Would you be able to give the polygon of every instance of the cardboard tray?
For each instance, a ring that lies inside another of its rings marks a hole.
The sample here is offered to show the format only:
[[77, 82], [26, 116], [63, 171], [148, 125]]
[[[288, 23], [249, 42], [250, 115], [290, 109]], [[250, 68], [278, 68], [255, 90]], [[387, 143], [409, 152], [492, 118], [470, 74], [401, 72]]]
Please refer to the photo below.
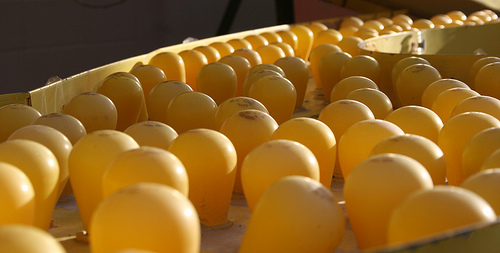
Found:
[[[453, 77], [467, 82], [469, 77], [467, 69], [482, 56], [472, 54], [471, 40], [482, 41], [481, 47], [486, 52], [496, 55], [500, 54], [497, 46], [500, 24], [491, 24], [478, 27], [464, 27], [426, 30], [419, 32], [408, 32], [369, 39], [360, 45], [360, 53], [372, 56], [379, 61], [383, 70], [382, 82], [390, 82], [390, 70], [397, 61], [416, 52], [426, 59], [442, 73], [443, 77]], [[0, 104], [21, 103], [31, 105], [43, 114], [61, 111], [63, 107], [74, 95], [87, 91], [94, 91], [100, 80], [112, 73], [119, 71], [128, 71], [138, 63], [147, 63], [152, 56], [162, 51], [178, 52], [201, 45], [207, 45], [215, 41], [226, 41], [233, 38], [242, 38], [250, 34], [257, 34], [267, 31], [276, 31], [289, 29], [290, 25], [281, 25], [215, 37], [158, 49], [152, 52], [112, 63], [57, 81], [32, 91], [0, 95]], [[378, 249], [372, 252], [500, 252], [500, 243], [496, 243], [500, 235], [500, 219], [489, 225], [481, 224], [450, 232], [442, 236], [428, 239], [414, 243]], [[202, 252], [237, 252], [250, 215], [244, 199], [234, 195], [228, 216], [233, 225], [217, 229], [202, 227]], [[54, 225], [49, 231], [64, 245], [68, 252], [77, 253], [90, 253], [88, 244], [75, 240], [77, 234], [82, 228], [77, 206], [73, 196], [69, 194], [60, 200], [54, 212]], [[294, 116], [316, 117], [325, 104], [320, 91], [316, 90], [311, 77], [304, 107], [297, 110]], [[347, 222], [344, 238], [336, 252], [358, 252], [353, 233]], [[333, 180], [332, 191], [339, 202], [343, 206], [342, 180]], [[341, 19], [321, 21], [333, 28], [340, 23]], [[395, 14], [389, 13], [363, 16], [367, 19]]]

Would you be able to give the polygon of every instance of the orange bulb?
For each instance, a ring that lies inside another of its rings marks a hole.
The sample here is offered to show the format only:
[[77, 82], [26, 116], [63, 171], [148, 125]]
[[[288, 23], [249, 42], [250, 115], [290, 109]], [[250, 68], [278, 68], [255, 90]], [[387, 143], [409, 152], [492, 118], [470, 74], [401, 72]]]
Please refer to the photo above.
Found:
[[475, 77], [474, 84], [475, 90], [482, 95], [486, 95], [494, 97], [500, 99], [500, 90], [497, 85], [498, 79], [499, 74], [497, 73], [500, 68], [500, 62], [494, 62], [485, 65], [478, 71]]
[[398, 77], [396, 82], [396, 86], [395, 90], [400, 102], [402, 106], [409, 105], [422, 105], [422, 96], [425, 89], [433, 82], [442, 78], [438, 70], [432, 66], [427, 64], [414, 64], [405, 68]]
[[167, 124], [173, 128], [176, 132], [180, 134], [188, 130], [198, 128], [203, 128], [214, 129], [214, 116], [217, 109], [217, 104], [209, 95], [199, 92], [194, 91], [190, 92], [182, 93], [174, 97], [169, 104], [167, 110]]
[[169, 80], [156, 85], [151, 91], [147, 103], [148, 111], [150, 120], [166, 123], [166, 119], [167, 117], [166, 113], [168, 105], [173, 98], [174, 97], [179, 94], [194, 91], [189, 85], [184, 82], [179, 81], [175, 80]]
[[[397, 33], [397, 31], [394, 31], [394, 29], [385, 28], [384, 30], [380, 31], [379, 35], [381, 36], [384, 35], [388, 35]], [[399, 26], [396, 27], [400, 28]]]
[[386, 153], [394, 153], [404, 155], [414, 159], [423, 165], [428, 172], [434, 185], [444, 185], [446, 182], [446, 162], [442, 151], [437, 144], [426, 138], [418, 135], [410, 134], [405, 134], [403, 135], [398, 135], [389, 137], [379, 142], [372, 150], [370, 156]]
[[442, 150], [446, 159], [448, 184], [456, 186], [460, 184], [465, 178], [462, 166], [462, 155], [465, 147], [471, 138], [482, 130], [492, 127], [496, 127], [500, 126], [500, 121], [490, 115], [479, 112], [467, 112], [455, 116], [447, 121], [443, 126], [439, 134], [438, 141], [438, 145]]
[[481, 17], [475, 16], [471, 16], [469, 15], [466, 20], [465, 22], [464, 20], [464, 25], [474, 26], [475, 25], [483, 25], [484, 23], [483, 19], [479, 18]]
[[322, 23], [317, 21], [313, 21], [306, 25], [313, 33], [313, 38], [316, 38], [318, 33], [322, 31], [324, 31], [328, 29], [328, 28], [329, 27]]
[[393, 23], [392, 19], [385, 17], [380, 17], [376, 19], [379, 22], [384, 26], [384, 28], [388, 26], [393, 24]]
[[108, 165], [103, 175], [102, 182], [102, 187], [103, 199], [126, 187], [134, 184], [143, 182], [156, 183], [168, 186], [178, 191], [186, 197], [188, 197], [188, 192], [189, 186], [187, 173], [183, 164], [175, 155], [166, 150], [149, 146], [143, 146], [136, 149], [124, 151], [117, 155]]
[[383, 30], [384, 26], [381, 22], [375, 19], [371, 20], [366, 20], [360, 28], [371, 28], [375, 29], [378, 32], [382, 30]]
[[424, 90], [422, 94], [422, 106], [423, 106], [430, 109], [432, 105], [436, 99], [440, 94], [446, 90], [453, 88], [469, 88], [469, 86], [460, 80], [444, 78], [445, 79], [440, 79], [433, 82], [427, 86]]
[[274, 62], [274, 65], [278, 66], [284, 71], [286, 79], [288, 79], [294, 86], [297, 94], [295, 107], [299, 107], [303, 105], [308, 83], [309, 79], [309, 68], [306, 62], [299, 57], [294, 57], [288, 56], [290, 57], [284, 57], [279, 59]]
[[[394, 211], [389, 222], [388, 231], [388, 244], [405, 243], [412, 244], [420, 240], [426, 240], [429, 238], [440, 238], [443, 236], [448, 235], [450, 231], [458, 231], [466, 228], [470, 225], [489, 224], [497, 220], [497, 216], [491, 207], [485, 200], [474, 193], [466, 189], [454, 186], [437, 186], [431, 189], [422, 190], [415, 192], [407, 197]], [[425, 220], [433, 221], [425, 226], [418, 225]]]
[[342, 49], [342, 51], [347, 53], [351, 55], [352, 56], [356, 56], [360, 54], [360, 49], [358, 45], [364, 41], [360, 38], [353, 35], [344, 35], [342, 40], [336, 44]]
[[35, 125], [45, 125], [56, 129], [63, 133], [70, 141], [73, 146], [79, 139], [87, 134], [86, 130], [82, 123], [76, 118], [68, 114], [62, 113], [51, 113], [47, 114], [41, 116], [35, 120], [32, 124]]
[[144, 101], [147, 101], [149, 94], [150, 90], [155, 86], [160, 83], [167, 80], [167, 77], [164, 72], [160, 68], [153, 65], [142, 65], [132, 68], [128, 73], [132, 74], [138, 78], [142, 87], [144, 95]]
[[235, 96], [235, 94], [237, 87], [237, 77], [235, 72], [233, 68], [227, 64], [219, 62], [214, 62], [206, 65], [201, 68], [198, 73], [197, 78], [197, 90], [206, 94], [213, 98], [216, 103], [219, 104], [228, 99]]
[[296, 141], [281, 139], [268, 141], [254, 148], [248, 153], [243, 162], [241, 169], [241, 176], [243, 189], [249, 209], [253, 212], [261, 197], [269, 186], [285, 176], [296, 175], [308, 177], [319, 182], [319, 165], [313, 153], [304, 145]]
[[256, 66], [254, 65], [262, 64], [262, 59], [258, 52], [257, 52], [254, 50], [245, 48], [241, 48], [241, 49], [236, 50], [231, 54], [236, 55], [238, 55], [243, 57], [249, 61], [251, 67]]
[[[282, 69], [273, 64], [272, 66], [276, 66], [279, 70], [278, 71], [276, 70], [267, 68], [263, 68], [259, 70], [255, 70], [251, 69], [247, 75], [243, 83], [242, 92], [243, 96], [248, 96], [249, 90], [253, 83], [262, 77], [268, 75], [274, 75], [278, 76], [285, 77], [285, 75]], [[282, 74], [278, 72], [280, 70], [281, 70]], [[268, 65], [272, 65], [270, 64], [265, 64]], [[257, 66], [261, 66], [263, 65], [259, 65]]]
[[391, 31], [396, 33], [401, 32], [405, 31], [404, 30], [402, 27], [396, 24], [392, 24], [387, 26], [379, 33], [382, 35], [382, 32], [385, 31], [389, 31], [389, 32]]
[[87, 133], [91, 133], [98, 130], [110, 129], [115, 131], [117, 123], [117, 111], [115, 106], [111, 99], [102, 94], [93, 92], [84, 92], [73, 97], [65, 106], [62, 112], [70, 115], [78, 119], [82, 123], [85, 128]]
[[331, 44], [335, 45], [337, 44], [342, 40], [343, 36], [338, 30], [332, 29], [328, 29], [323, 31], [318, 32], [314, 40], [312, 48], [314, 49], [316, 47], [323, 44]]
[[51, 127], [43, 125], [28, 125], [17, 130], [9, 136], [8, 140], [21, 139], [31, 140], [44, 145], [54, 154], [57, 159], [59, 166], [59, 176], [57, 190], [57, 195], [59, 198], [69, 179], [68, 162], [69, 155], [73, 146], [68, 138], [61, 132]]
[[239, 38], [234, 38], [229, 40], [225, 43], [227, 43], [232, 46], [234, 50], [240, 49], [242, 48], [253, 49], [251, 43], [243, 39]]
[[229, 44], [225, 42], [216, 41], [216, 42], [211, 43], [208, 45], [218, 50], [219, 53], [221, 58], [230, 54], [233, 52], [234, 52], [234, 48]]
[[242, 241], [239, 251], [240, 253], [251, 252], [277, 252], [281, 251], [288, 252], [334, 252], [342, 240], [345, 229], [345, 218], [341, 207], [335, 200], [330, 190], [312, 179], [302, 176], [288, 176], [277, 181], [268, 188], [261, 198], [252, 215]]
[[378, 35], [379, 31], [374, 28], [368, 27], [362, 27], [358, 29], [359, 30], [355, 32], [354, 35], [360, 37], [360, 35], [364, 34], [368, 34], [371, 33], [375, 35]]
[[242, 56], [236, 54], [232, 54], [221, 58], [218, 62], [227, 64], [228, 65], [232, 67], [236, 74], [237, 80], [237, 85], [236, 89], [235, 96], [241, 96], [243, 93], [243, 84], [245, 79], [248, 72], [251, 67], [251, 65], [250, 61], [246, 58]]
[[451, 23], [444, 25], [444, 27], [452, 27], [463, 26], [464, 24], [464, 22], [462, 21], [456, 20], [452, 20]]
[[348, 178], [351, 171], [354, 167], [364, 160], [369, 157], [371, 151], [379, 142], [391, 136], [400, 135], [405, 133], [396, 125], [388, 121], [377, 119], [374, 120], [366, 120], [355, 123], [348, 129], [342, 135], [338, 144], [338, 157], [340, 165], [344, 178]]
[[0, 107], [0, 119], [2, 123], [0, 127], [0, 143], [4, 141], [16, 130], [24, 126], [30, 125], [37, 119], [41, 116], [40, 112], [34, 108], [30, 106], [22, 104], [8, 104]]
[[244, 109], [229, 115], [220, 127], [220, 132], [230, 139], [234, 146], [237, 154], [236, 176], [233, 191], [239, 193], [243, 193], [241, 174], [241, 167], [244, 160], [248, 153], [258, 146], [270, 140], [278, 125], [274, 119], [269, 114], [259, 110], [253, 109]]
[[367, 30], [367, 28], [361, 28], [353, 34], [353, 36], [358, 37], [363, 40], [365, 40], [379, 36], [379, 32], [373, 29]]
[[29, 225], [32, 226], [35, 214], [35, 192], [31, 181], [23, 171], [14, 165], [4, 162], [0, 162], [0, 197], [2, 207], [0, 211], [0, 223], [2, 226], [13, 223]]
[[322, 44], [312, 49], [310, 57], [310, 69], [317, 88], [321, 88], [323, 87], [322, 82], [319, 75], [319, 63], [322, 57], [328, 53], [333, 52], [341, 52], [341, 50], [338, 46], [331, 44]]
[[[386, 153], [370, 157], [355, 166], [345, 181], [344, 188], [345, 207], [356, 239], [357, 245], [360, 250], [366, 250], [386, 245], [388, 241], [387, 233], [382, 233], [379, 231], [387, 231], [392, 212], [408, 196], [417, 191], [427, 189], [432, 189], [433, 185], [432, 180], [424, 166], [412, 158], [398, 154]], [[370, 197], [375, 193], [380, 197], [376, 198]]]
[[331, 97], [330, 96], [333, 88], [341, 79], [341, 70], [346, 61], [352, 57], [349, 54], [344, 52], [337, 52], [333, 51], [326, 54], [321, 58], [318, 64], [318, 71], [319, 79], [321, 80], [323, 92], [325, 101], [330, 102]]
[[346, 95], [355, 90], [362, 88], [367, 88], [378, 89], [378, 85], [375, 82], [368, 78], [363, 76], [350, 76], [342, 79], [334, 86], [331, 92], [330, 97], [330, 101], [334, 102], [341, 99], [344, 99]]
[[254, 73], [255, 72], [265, 69], [270, 70], [272, 70], [278, 73], [282, 76], [285, 77], [285, 74], [283, 70], [279, 67], [274, 64], [259, 64], [250, 68], [248, 71], [247, 77]]
[[[467, 178], [460, 186], [461, 187], [469, 190], [477, 194], [487, 201], [494, 210], [496, 214], [500, 213], [500, 200], [497, 194], [500, 188], [499, 179], [500, 181], [500, 169], [497, 167], [493, 167], [486, 170], [482, 170], [475, 174]], [[493, 154], [498, 153], [496, 150]]]
[[252, 35], [245, 36], [244, 39], [249, 42], [252, 46], [253, 49], [255, 49], [261, 46], [269, 44], [269, 43], [265, 37], [259, 34], [250, 34]]
[[152, 121], [143, 121], [132, 125], [123, 131], [125, 133], [132, 137], [140, 146], [148, 146], [160, 148], [167, 150], [170, 144], [178, 135], [176, 131], [171, 127], [162, 122]]
[[494, 21], [499, 18], [498, 17], [498, 16], [493, 10], [489, 9], [485, 9], [481, 11], [483, 12], [490, 16], [492, 20], [490, 21]]
[[194, 253], [200, 251], [200, 226], [198, 216], [195, 209], [188, 199], [176, 190], [168, 186], [155, 183], [138, 183], [125, 188], [106, 198], [97, 208], [95, 214], [92, 218], [90, 238], [90, 250], [95, 253], [114, 252], [127, 249], [142, 249], [157, 252], [171, 252]]
[[282, 40], [280, 36], [275, 32], [267, 31], [269, 32], [264, 32], [259, 34], [264, 37], [268, 42], [270, 44], [274, 42], [282, 42]]
[[34, 199], [35, 209], [33, 225], [48, 232], [53, 212], [58, 199], [58, 185], [60, 170], [57, 159], [50, 149], [42, 144], [31, 140], [21, 139], [6, 140], [0, 144], [0, 161], [11, 164], [23, 171], [30, 180], [35, 193]]
[[336, 139], [331, 129], [326, 124], [319, 120], [305, 117], [296, 117], [285, 122], [278, 127], [274, 132], [271, 139], [286, 139], [296, 141], [304, 145], [312, 151], [318, 161], [320, 172], [320, 180], [321, 184], [328, 189], [331, 187], [332, 178], [336, 160], [337, 148]]
[[500, 120], [500, 100], [489, 96], [485, 96], [479, 95], [480, 96], [475, 96], [467, 98], [458, 103], [453, 110], [450, 117], [452, 117], [462, 113], [475, 111], [479, 112], [483, 112], [493, 116]]
[[47, 231], [42, 230], [33, 226], [17, 224], [9, 224], [0, 227], [0, 240], [3, 242], [0, 246], [0, 251], [5, 252], [18, 252], [20, 253], [37, 252], [66, 253], [65, 249], [59, 241]]
[[450, 118], [452, 112], [456, 105], [465, 99], [472, 97], [479, 96], [479, 93], [469, 88], [453, 88], [446, 90], [439, 94], [434, 102], [430, 108], [439, 115], [444, 124]]
[[272, 117], [280, 124], [291, 118], [294, 112], [297, 99], [297, 92], [293, 84], [287, 79], [283, 77], [275, 75], [267, 75], [261, 78], [260, 78], [253, 83], [249, 89], [249, 96], [261, 102], [267, 109]]
[[355, 33], [360, 29], [352, 26], [345, 26], [347, 27], [342, 27], [337, 30], [341, 33], [342, 37], [342, 38], [351, 37], [349, 36], [354, 36], [354, 32]]
[[413, 22], [412, 28], [415, 28], [419, 30], [435, 28], [435, 24], [430, 20], [425, 18], [420, 18], [422, 19], [418, 19]]
[[397, 79], [403, 70], [407, 67], [414, 64], [430, 64], [426, 59], [418, 56], [409, 56], [401, 59], [397, 61], [394, 65], [391, 70], [391, 76], [393, 88], [394, 92], [396, 89], [396, 85]]
[[187, 172], [189, 181], [189, 199], [193, 204], [197, 211], [202, 224], [208, 226], [214, 226], [225, 225], [228, 221], [228, 212], [230, 205], [235, 178], [237, 154], [233, 145], [228, 138], [218, 131], [206, 129], [194, 129], [181, 134], [170, 144], [169, 151], [179, 158], [183, 164]]
[[292, 47], [288, 44], [283, 42], [274, 42], [270, 44], [273, 45], [275, 45], [281, 48], [285, 54], [285, 56], [295, 56], [295, 52]]
[[[211, 46], [198, 46], [192, 49], [195, 50], [196, 50], [204, 54], [207, 59], [207, 63], [211, 63], [216, 62], [221, 58], [219, 51], [213, 47]], [[176, 80], [174, 79], [170, 79], [169, 77], [169, 80]]]
[[298, 24], [291, 27], [290, 30], [292, 32], [297, 36], [297, 44], [296, 55], [305, 61], [308, 61], [310, 52], [312, 48], [314, 37], [313, 33], [309, 27], [302, 25]]
[[185, 81], [195, 92], [196, 90], [196, 77], [198, 73], [198, 72], [204, 65], [208, 64], [208, 61], [204, 54], [196, 50], [184, 50], [178, 53], [182, 58], [184, 62], [185, 66], [186, 76]]
[[116, 108], [117, 114], [117, 118], [116, 129], [122, 131], [131, 125], [137, 122], [143, 106], [145, 99], [142, 86], [140, 82], [128, 77], [120, 72], [115, 72], [104, 79], [98, 86], [96, 92], [105, 95], [112, 101]]
[[395, 15], [390, 19], [394, 22], [404, 22], [410, 25], [414, 24], [413, 23], [413, 20], [408, 15], [404, 14], [398, 14], [396, 15]]
[[399, 126], [405, 133], [410, 134], [414, 134], [422, 136], [431, 140], [437, 144], [439, 134], [443, 126], [443, 123], [437, 114], [431, 110], [425, 107], [421, 106], [404, 106], [396, 109], [386, 116], [385, 120], [389, 121]]
[[226, 100], [221, 103], [218, 107], [214, 117], [215, 119], [215, 129], [218, 130], [222, 125], [227, 118], [233, 114], [239, 111], [248, 109], [252, 109], [259, 110], [266, 113], [269, 113], [265, 106], [257, 100], [249, 97], [234, 97]]
[[[332, 131], [336, 139], [337, 145], [346, 130], [356, 123], [363, 120], [371, 119], [375, 119], [373, 114], [367, 106], [360, 102], [353, 100], [341, 99], [343, 100], [338, 100], [327, 105], [322, 109], [318, 117], [318, 119], [327, 125]], [[338, 152], [338, 145], [337, 146], [337, 153], [335, 161], [334, 174], [335, 177], [343, 177], [341, 168], [340, 167]]]
[[141, 61], [137, 61], [137, 63], [136, 61], [132, 67], [133, 68], [137, 67], [138, 66], [143, 65], [145, 64]]
[[346, 61], [342, 67], [341, 72], [341, 78], [343, 79], [347, 77], [354, 76], [362, 76], [366, 77], [370, 79], [377, 84], [382, 91], [388, 90], [388, 88], [381, 80], [381, 75], [382, 71], [380, 65], [376, 59], [370, 56], [366, 55], [358, 55], [352, 57]]
[[341, 22], [340, 25], [341, 29], [343, 27], [354, 27], [359, 28], [363, 25], [364, 21], [358, 17], [354, 16], [347, 16], [349, 17], [344, 17]]
[[289, 44], [296, 53], [298, 43], [298, 39], [296, 34], [289, 30], [283, 30], [281, 31], [277, 31], [276, 33], [281, 37], [283, 42]]
[[361, 88], [350, 92], [345, 97], [345, 99], [350, 99], [362, 102], [369, 107], [372, 112], [377, 119], [385, 119], [387, 115], [393, 111], [393, 106], [388, 96], [380, 90], [371, 88]]
[[279, 47], [275, 45], [271, 44], [267, 45], [265, 45], [260, 47], [256, 49], [256, 53], [257, 51], [261, 57], [262, 61], [262, 63], [272, 64], [277, 60], [286, 56], [285, 55], [284, 50]]
[[452, 23], [453, 20], [448, 15], [444, 14], [436, 14], [430, 18], [430, 21], [436, 26], [442, 25], [444, 26], [449, 24]]
[[486, 13], [487, 12], [481, 11], [477, 11], [470, 13], [468, 17], [477, 17], [483, 21], [483, 23], [488, 23], [492, 20], [491, 16]]
[[341, 137], [345, 132], [348, 129], [354, 124], [361, 121], [371, 119], [375, 119], [373, 114], [369, 108], [364, 104], [358, 101], [345, 99], [343, 99], [331, 103], [324, 107], [319, 114], [318, 119], [323, 122], [330, 127], [338, 143]]
[[462, 155], [462, 168], [464, 173], [465, 179], [479, 172], [483, 164], [488, 157], [494, 152], [500, 148], [500, 142], [498, 141], [500, 138], [500, 127], [492, 127], [481, 131], [476, 134], [469, 140], [464, 148]]
[[474, 81], [475, 83], [475, 78], [480, 69], [486, 65], [490, 63], [496, 62], [500, 62], [500, 57], [494, 56], [486, 56], [484, 57], [479, 59], [474, 62], [470, 70], [470, 76], [468, 84], [473, 90], [475, 88]]
[[95, 209], [103, 198], [102, 187], [102, 177], [109, 163], [119, 154], [124, 151], [138, 148], [139, 146], [133, 138], [123, 132], [115, 130], [99, 130], [88, 134], [75, 144], [70, 154], [68, 161], [69, 174], [83, 227], [83, 229], [90, 233], [89, 228], [91, 217]]
[[410, 24], [406, 22], [399, 20], [397, 20], [393, 22], [393, 26], [394, 25], [400, 26], [403, 30], [404, 31], [408, 31], [412, 30], [412, 28]]
[[[354, 36], [357, 36], [363, 39], [367, 39], [369, 37], [375, 37], [379, 35], [379, 33], [376, 29], [367, 27], [363, 27], [354, 33]], [[371, 35], [373, 36], [364, 37], [362, 37], [367, 35]]]
[[148, 65], [153, 65], [159, 68], [163, 71], [167, 78], [167, 80], [177, 80], [182, 82], [186, 82], [186, 71], [182, 57], [179, 54], [171, 52], [160, 52], [155, 55], [149, 60]]

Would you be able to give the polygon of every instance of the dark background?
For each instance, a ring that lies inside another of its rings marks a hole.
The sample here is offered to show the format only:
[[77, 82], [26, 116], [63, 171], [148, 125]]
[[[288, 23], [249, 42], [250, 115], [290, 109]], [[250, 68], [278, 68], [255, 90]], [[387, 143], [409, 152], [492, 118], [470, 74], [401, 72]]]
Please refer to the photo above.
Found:
[[[0, 94], [29, 91], [43, 86], [50, 77], [57, 76], [64, 78], [116, 61], [147, 53], [159, 48], [180, 43], [187, 37], [194, 37], [199, 39], [216, 36], [227, 7], [231, 0], [182, 0], [174, 1], [152, 0], [0, 0]], [[361, 1], [288, 0], [241, 0], [227, 31], [229, 33], [277, 25], [279, 11], [277, 2], [293, 2], [294, 9], [293, 16], [295, 22], [300, 22], [358, 14], [379, 12], [385, 8], [406, 9], [411, 1], [382, 1], [370, 0]], [[441, 13], [448, 8], [452, 10], [460, 7], [452, 6], [444, 6], [440, 9], [435, 7], [434, 12]], [[411, 9], [422, 12], [417, 6], [410, 6]], [[362, 2], [375, 2], [372, 5]], [[388, 3], [394, 6], [381, 6]], [[431, 15], [428, 12], [420, 15]]]
[[[28, 91], [43, 86], [50, 76], [68, 77], [99, 66], [134, 56], [147, 53], [161, 47], [181, 43], [187, 37], [203, 38], [215, 36], [229, 0], [219, 1], [197, 1], [193, 0], [173, 1], [149, 0], [128, 0], [124, 1], [110, 0], [14, 0], [8, 1], [0, 0], [0, 94]], [[231, 32], [274, 25], [276, 21], [274, 1], [264, 0], [242, 1], [238, 12], [231, 27]], [[110, 7], [102, 7], [109, 3]]]

